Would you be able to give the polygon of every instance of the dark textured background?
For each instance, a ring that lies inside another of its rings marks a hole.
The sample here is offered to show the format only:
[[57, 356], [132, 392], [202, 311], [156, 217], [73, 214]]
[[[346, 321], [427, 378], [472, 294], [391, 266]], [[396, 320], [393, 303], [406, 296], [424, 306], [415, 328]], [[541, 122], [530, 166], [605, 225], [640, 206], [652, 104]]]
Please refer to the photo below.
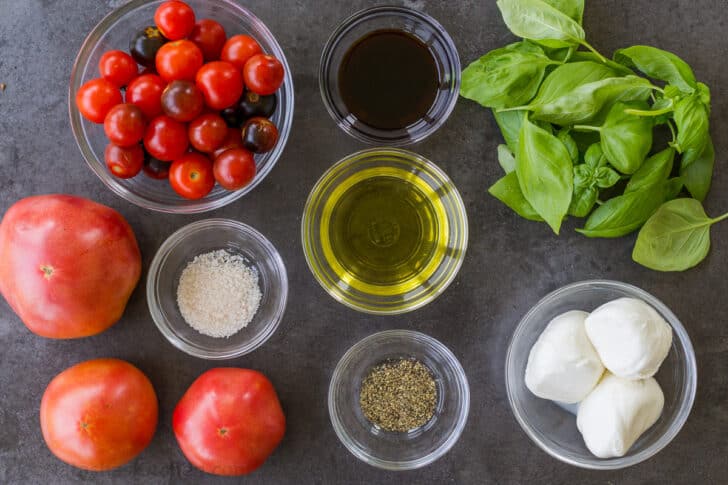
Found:
[[[250, 355], [222, 364], [262, 369], [274, 382], [287, 414], [288, 428], [285, 440], [266, 464], [240, 483], [370, 484], [513, 483], [726, 483], [728, 475], [728, 332], [725, 319], [728, 224], [714, 226], [712, 255], [698, 268], [683, 274], [661, 274], [641, 268], [630, 261], [633, 236], [615, 240], [589, 240], [574, 233], [570, 222], [558, 239], [545, 226], [521, 220], [485, 192], [500, 175], [494, 152], [500, 136], [488, 113], [472, 103], [461, 101], [441, 131], [413, 149], [439, 164], [458, 185], [469, 211], [471, 240], [464, 266], [454, 284], [436, 301], [417, 312], [392, 318], [361, 315], [335, 302], [317, 285], [305, 264], [299, 241], [300, 216], [307, 194], [321, 173], [339, 158], [363, 147], [340, 131], [326, 113], [318, 93], [317, 72], [320, 51], [331, 30], [347, 15], [375, 1], [241, 0], [269, 26], [285, 50], [294, 72], [297, 105], [293, 130], [284, 155], [267, 179], [246, 198], [220, 210], [200, 216], [170, 216], [141, 210], [110, 193], [86, 166], [73, 140], [67, 114], [67, 88], [72, 62], [86, 33], [121, 0], [0, 0], [0, 82], [8, 85], [0, 95], [0, 214], [22, 196], [60, 191], [89, 197], [119, 210], [132, 224], [142, 249], [145, 269], [162, 241], [175, 230], [195, 220], [213, 216], [234, 218], [256, 227], [276, 245], [287, 264], [291, 286], [287, 313], [279, 330], [266, 345]], [[650, 461], [620, 472], [593, 472], [573, 468], [552, 459], [530, 442], [513, 418], [507, 402], [503, 377], [505, 351], [516, 322], [540, 297], [562, 285], [587, 278], [611, 278], [635, 284], [663, 299], [685, 323], [697, 351], [700, 384], [692, 416], [672, 444]], [[155, 328], [146, 308], [143, 281], [135, 291], [122, 321], [98, 337], [57, 342], [32, 335], [0, 299], [0, 484], [86, 481], [98, 483], [233, 483], [198, 471], [185, 462], [169, 427], [173, 407], [188, 385], [202, 372], [219, 364], [193, 358], [172, 348]], [[393, 328], [417, 329], [443, 341], [461, 360], [472, 386], [470, 421], [455, 448], [438, 462], [418, 471], [398, 473], [379, 471], [356, 460], [339, 442], [330, 425], [326, 405], [327, 386], [335, 363], [352, 344], [375, 331]], [[112, 473], [96, 474], [77, 470], [55, 459], [44, 445], [38, 422], [39, 401], [49, 380], [76, 362], [97, 357], [119, 357], [137, 365], [151, 378], [160, 399], [160, 424], [152, 444], [135, 460]], [[718, 157], [713, 189], [706, 203], [709, 215], [728, 210], [728, 172], [722, 158], [728, 147], [725, 55], [728, 51], [725, 0], [589, 0], [584, 21], [590, 42], [605, 54], [630, 44], [645, 43], [672, 50], [688, 61], [713, 91], [713, 129]], [[512, 40], [492, 0], [445, 1], [425, 0], [403, 2], [435, 16], [453, 36], [464, 64]]]

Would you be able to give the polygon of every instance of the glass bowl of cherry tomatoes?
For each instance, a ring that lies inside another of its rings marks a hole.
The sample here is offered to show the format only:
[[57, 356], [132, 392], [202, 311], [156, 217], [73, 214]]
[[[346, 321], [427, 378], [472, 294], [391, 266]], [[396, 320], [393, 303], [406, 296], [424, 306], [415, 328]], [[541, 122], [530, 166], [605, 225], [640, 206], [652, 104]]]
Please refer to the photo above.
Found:
[[91, 170], [116, 194], [141, 207], [169, 213], [200, 213], [225, 206], [249, 192], [267, 176], [283, 152], [292, 124], [294, 97], [292, 76], [283, 51], [271, 32], [257, 17], [233, 0], [132, 0], [107, 15], [87, 36], [73, 65], [69, 93], [70, 122], [77, 143]]

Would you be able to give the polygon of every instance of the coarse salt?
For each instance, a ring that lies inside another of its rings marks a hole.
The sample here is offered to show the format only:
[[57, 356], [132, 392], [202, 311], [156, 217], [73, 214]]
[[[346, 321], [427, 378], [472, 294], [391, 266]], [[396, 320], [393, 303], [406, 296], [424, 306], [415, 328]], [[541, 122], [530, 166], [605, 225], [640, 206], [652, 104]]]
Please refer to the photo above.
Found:
[[212, 337], [220, 338], [232, 336], [250, 323], [258, 309], [261, 298], [257, 271], [247, 266], [243, 257], [224, 250], [217, 250], [196, 256], [185, 268], [181, 275], [177, 290], [177, 302], [182, 316], [189, 325], [202, 334]]

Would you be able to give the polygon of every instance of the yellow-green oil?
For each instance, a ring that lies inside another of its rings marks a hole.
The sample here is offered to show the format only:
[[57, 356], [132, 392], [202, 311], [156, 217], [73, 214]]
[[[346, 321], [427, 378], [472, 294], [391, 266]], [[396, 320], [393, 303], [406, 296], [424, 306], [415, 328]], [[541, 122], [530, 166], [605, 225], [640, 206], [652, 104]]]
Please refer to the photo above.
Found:
[[448, 226], [445, 209], [439, 196], [425, 181], [409, 171], [397, 168], [386, 167], [367, 169], [352, 175], [337, 187], [325, 203], [320, 234], [325, 257], [339, 278], [351, 287], [363, 292], [385, 296], [399, 295], [415, 289], [428, 280], [443, 260], [447, 246]]

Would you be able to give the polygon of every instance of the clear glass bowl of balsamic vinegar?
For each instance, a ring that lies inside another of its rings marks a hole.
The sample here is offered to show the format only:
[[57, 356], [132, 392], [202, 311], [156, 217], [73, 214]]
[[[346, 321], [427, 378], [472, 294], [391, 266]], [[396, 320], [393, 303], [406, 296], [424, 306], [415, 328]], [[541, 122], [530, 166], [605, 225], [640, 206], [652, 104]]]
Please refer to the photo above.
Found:
[[404, 7], [382, 6], [363, 10], [346, 19], [331, 35], [322, 54], [319, 76], [320, 89], [325, 106], [340, 128], [358, 140], [375, 145], [403, 146], [419, 142], [437, 130], [447, 119], [454, 108], [459, 94], [461, 66], [456, 48], [450, 36], [436, 20], [424, 13]]

